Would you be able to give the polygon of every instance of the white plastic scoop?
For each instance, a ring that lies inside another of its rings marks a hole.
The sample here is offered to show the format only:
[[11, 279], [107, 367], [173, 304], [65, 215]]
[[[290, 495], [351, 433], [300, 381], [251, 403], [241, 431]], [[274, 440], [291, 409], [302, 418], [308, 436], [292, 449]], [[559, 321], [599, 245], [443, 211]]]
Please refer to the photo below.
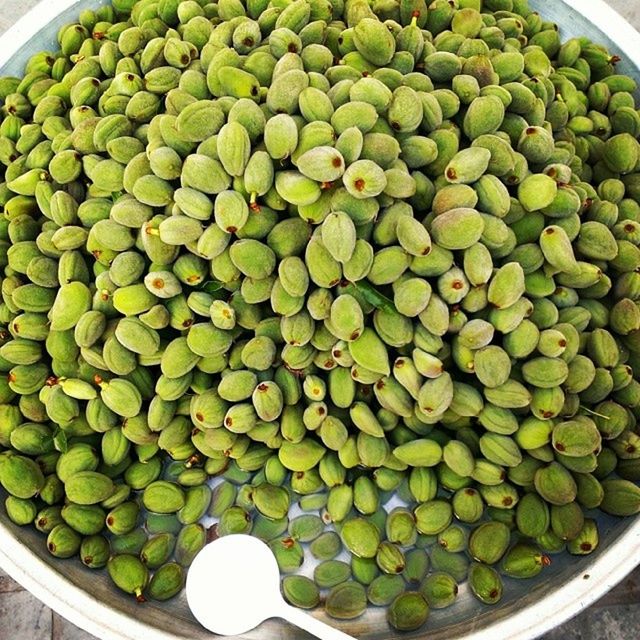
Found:
[[187, 600], [193, 614], [204, 627], [217, 634], [230, 636], [245, 633], [269, 618], [282, 618], [317, 637], [326, 640], [354, 640], [352, 637], [287, 604], [281, 596], [279, 570], [275, 557], [267, 545], [258, 539], [247, 535], [230, 535], [218, 539], [204, 547], [197, 555], [188, 571], [186, 585]]

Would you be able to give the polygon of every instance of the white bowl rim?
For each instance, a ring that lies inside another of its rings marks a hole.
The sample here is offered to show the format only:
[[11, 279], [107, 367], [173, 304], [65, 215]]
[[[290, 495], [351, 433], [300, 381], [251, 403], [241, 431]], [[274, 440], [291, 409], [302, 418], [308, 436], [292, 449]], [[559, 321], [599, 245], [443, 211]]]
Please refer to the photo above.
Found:
[[[0, 567], [25, 588], [52, 609], [79, 627], [103, 640], [187, 640], [189, 636], [177, 636], [148, 625], [107, 605], [73, 583], [60, 572], [53, 569], [15, 537], [10, 529], [0, 522]], [[611, 544], [589, 568], [564, 584], [563, 588], [543, 596], [534, 604], [525, 607], [515, 614], [492, 623], [490, 627], [479, 630], [471, 629], [457, 640], [492, 640], [498, 637], [513, 640], [533, 640], [563, 623], [591, 605], [627, 576], [635, 566], [634, 558], [640, 559], [640, 519], [636, 520], [618, 540]], [[606, 32], [614, 35], [617, 48], [625, 54], [630, 62], [640, 70], [640, 50], [637, 45], [640, 35], [633, 26], [603, 0], [561, 0], [596, 25], [606, 24]], [[42, 26], [82, 0], [42, 0], [0, 36], [0, 70], [19, 49], [39, 32]]]

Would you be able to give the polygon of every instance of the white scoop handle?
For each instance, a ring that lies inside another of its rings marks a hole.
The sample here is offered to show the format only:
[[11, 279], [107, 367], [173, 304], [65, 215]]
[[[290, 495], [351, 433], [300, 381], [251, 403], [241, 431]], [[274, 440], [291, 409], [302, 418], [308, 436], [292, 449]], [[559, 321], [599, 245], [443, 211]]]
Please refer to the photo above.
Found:
[[282, 607], [277, 616], [282, 618], [322, 640], [355, 640], [352, 636], [346, 634], [341, 631], [330, 626], [301, 610], [293, 607], [283, 602]]

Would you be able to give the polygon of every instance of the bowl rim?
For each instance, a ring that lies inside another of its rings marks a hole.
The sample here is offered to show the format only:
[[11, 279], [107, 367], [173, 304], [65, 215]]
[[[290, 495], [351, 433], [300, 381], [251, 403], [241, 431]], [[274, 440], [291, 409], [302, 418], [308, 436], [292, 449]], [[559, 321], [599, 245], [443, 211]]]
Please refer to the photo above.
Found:
[[[170, 634], [109, 606], [75, 584], [61, 572], [53, 568], [17, 538], [9, 527], [0, 521], [0, 567], [15, 580], [45, 604], [77, 626], [103, 640], [187, 640], [191, 636]], [[515, 614], [496, 621], [486, 628], [475, 630], [471, 628], [457, 640], [487, 640], [495, 638], [508, 638], [512, 640], [533, 640], [570, 619], [594, 603], [629, 574], [640, 560], [640, 517], [584, 571], [575, 576], [560, 589], [547, 594], [534, 604], [526, 606]], [[76, 5], [84, 5], [86, 0], [42, 0], [0, 36], [0, 69], [50, 21]], [[581, 14], [590, 22], [597, 25], [606, 25], [605, 33], [615, 34], [616, 47], [640, 70], [640, 50], [637, 45], [640, 34], [629, 22], [603, 0], [559, 0], [564, 4]]]

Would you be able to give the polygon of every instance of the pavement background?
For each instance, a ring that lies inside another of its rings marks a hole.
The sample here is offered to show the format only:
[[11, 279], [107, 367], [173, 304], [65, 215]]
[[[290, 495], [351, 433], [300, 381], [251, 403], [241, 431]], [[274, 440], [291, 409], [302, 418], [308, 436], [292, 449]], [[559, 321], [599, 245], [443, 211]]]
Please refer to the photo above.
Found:
[[[546, 635], [542, 640], [640, 640], [640, 569], [638, 569], [621, 584], [597, 603], [574, 619]], [[53, 612], [0, 570], [0, 640], [97, 640]], [[38, 0], [0, 0], [0, 34], [4, 31], [23, 14], [37, 4]], [[606, 0], [610, 5], [623, 15], [640, 31], [640, 0]], [[510, 640], [504, 637], [495, 640]]]

